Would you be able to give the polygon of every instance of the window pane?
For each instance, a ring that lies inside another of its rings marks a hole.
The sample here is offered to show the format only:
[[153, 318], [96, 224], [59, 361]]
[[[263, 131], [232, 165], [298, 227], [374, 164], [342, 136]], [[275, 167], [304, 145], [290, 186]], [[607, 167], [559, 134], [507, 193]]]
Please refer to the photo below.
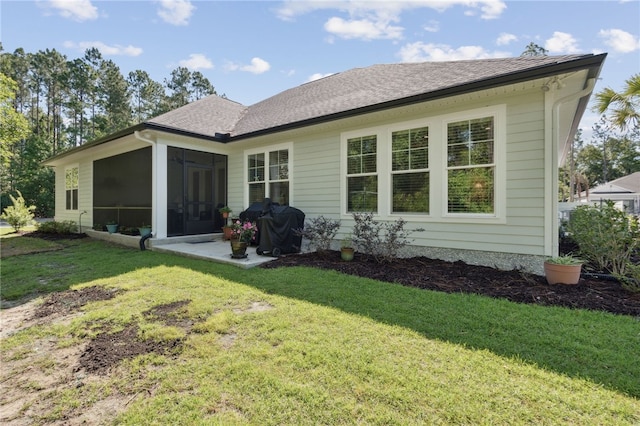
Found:
[[410, 169], [423, 169], [428, 168], [428, 153], [427, 149], [416, 149], [411, 152], [411, 160], [409, 165]]
[[448, 175], [448, 212], [453, 213], [494, 213], [494, 172], [493, 168], [488, 167], [486, 168], [476, 168], [456, 170], [449, 170]]
[[493, 145], [491, 141], [483, 141], [481, 142], [473, 143], [471, 146], [469, 157], [470, 164], [489, 164], [493, 162]]
[[409, 154], [407, 150], [402, 151], [392, 152], [392, 170], [395, 171], [404, 170], [408, 170], [410, 166], [409, 165]]
[[284, 180], [288, 179], [288, 150], [281, 150], [277, 151], [269, 152], [269, 163], [270, 167], [269, 180]]
[[395, 213], [402, 212], [429, 213], [429, 172], [419, 172], [417, 173], [396, 174], [392, 175], [393, 185], [393, 202], [392, 211]]
[[361, 172], [364, 173], [375, 173], [376, 171], [376, 155], [374, 154], [367, 154], [362, 157], [362, 168]]
[[392, 151], [398, 151], [403, 150], [405, 151], [409, 149], [409, 129], [404, 131], [392, 132]]
[[289, 182], [273, 182], [275, 183], [270, 183], [269, 188], [269, 196], [273, 202], [277, 202], [281, 205], [289, 205]]
[[67, 190], [66, 193], [66, 210], [71, 210], [72, 208], [72, 197], [71, 190]]
[[476, 119], [470, 121], [469, 132], [470, 130], [470, 141], [478, 141], [493, 140], [493, 117], [487, 117], [485, 118]]
[[487, 117], [478, 119], [453, 123], [448, 124], [448, 166], [451, 167], [493, 163], [493, 143], [494, 139], [493, 128], [493, 117]]
[[362, 161], [361, 157], [357, 156], [355, 157], [351, 157], [347, 159], [347, 173], [350, 174], [358, 174], [361, 172], [362, 168]]
[[78, 189], [74, 189], [72, 190], [71, 191], [72, 195], [71, 196], [72, 200], [72, 204], [71, 209], [73, 210], [77, 210], [78, 208]]
[[347, 208], [350, 212], [377, 212], [377, 200], [378, 196], [377, 191], [377, 176], [363, 176], [361, 177], [351, 177], [347, 178], [347, 189], [348, 193]]
[[263, 182], [265, 179], [265, 175], [264, 154], [254, 154], [248, 156], [248, 163], [249, 161], [248, 170], [248, 178], [250, 182]]
[[347, 174], [375, 173], [377, 168], [376, 164], [377, 152], [377, 143], [376, 136], [368, 136], [360, 138], [352, 138], [347, 141]]
[[428, 127], [414, 129], [395, 132], [392, 133], [392, 171], [423, 169], [428, 168]]
[[249, 185], [249, 203], [251, 204], [255, 202], [263, 202], [265, 197], [265, 183], [253, 183]]
[[428, 147], [428, 126], [423, 128], [411, 129], [411, 148], [414, 149], [420, 148], [424, 148]]

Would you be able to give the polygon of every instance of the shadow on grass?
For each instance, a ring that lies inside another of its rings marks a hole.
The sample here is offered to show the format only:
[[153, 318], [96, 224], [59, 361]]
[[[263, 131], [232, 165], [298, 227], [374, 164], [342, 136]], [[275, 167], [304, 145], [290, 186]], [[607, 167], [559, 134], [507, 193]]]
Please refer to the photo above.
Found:
[[[97, 279], [113, 277], [141, 268], [160, 266], [176, 266], [219, 277], [255, 288], [267, 293], [304, 301], [416, 331], [427, 338], [450, 342], [469, 348], [487, 350], [504, 357], [518, 359], [560, 374], [583, 378], [640, 399], [640, 364], [636, 359], [640, 349], [640, 322], [635, 318], [588, 311], [520, 304], [469, 294], [449, 294], [412, 288], [349, 276], [332, 271], [322, 271], [299, 267], [270, 269], [257, 268], [246, 270], [231, 266], [150, 251], [141, 251], [92, 240], [65, 243], [66, 248], [60, 251], [10, 258], [3, 262], [3, 299], [8, 288], [19, 285], [21, 281], [36, 283], [34, 288], [21, 288], [24, 295], [66, 290], [72, 286]], [[36, 280], [25, 278], [30, 275], [39, 274]]]

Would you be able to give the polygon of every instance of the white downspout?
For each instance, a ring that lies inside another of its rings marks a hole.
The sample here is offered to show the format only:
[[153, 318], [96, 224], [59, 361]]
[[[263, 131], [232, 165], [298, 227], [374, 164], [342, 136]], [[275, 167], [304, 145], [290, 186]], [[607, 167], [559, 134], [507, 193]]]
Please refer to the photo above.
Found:
[[[596, 78], [589, 78], [586, 83], [586, 87], [578, 92], [566, 96], [555, 101], [552, 107], [552, 138], [551, 159], [552, 187], [554, 188], [558, 185], [552, 185], [559, 183], [559, 174], [558, 170], [559, 162], [558, 154], [559, 140], [559, 111], [562, 104], [581, 98], [590, 94], [595, 86]], [[557, 192], [551, 195], [551, 219], [550, 228], [547, 234], [550, 238], [551, 250], [551, 256], [558, 256], [559, 235], [558, 201]], [[565, 150], [563, 150], [562, 156], [565, 156]]]
[[148, 144], [154, 145], [155, 143], [156, 142], [152, 140], [143, 136], [140, 132], [141, 131], [134, 131], [134, 134], [135, 138], [143, 142], [150, 143]]
[[[595, 77], [587, 80], [585, 88], [580, 91], [566, 96], [555, 101], [552, 108], [553, 114], [553, 121], [552, 125], [553, 129], [553, 145], [557, 147], [559, 140], [559, 110], [561, 105], [568, 102], [581, 98], [590, 94], [595, 86], [596, 81]], [[555, 164], [559, 164], [557, 161]]]

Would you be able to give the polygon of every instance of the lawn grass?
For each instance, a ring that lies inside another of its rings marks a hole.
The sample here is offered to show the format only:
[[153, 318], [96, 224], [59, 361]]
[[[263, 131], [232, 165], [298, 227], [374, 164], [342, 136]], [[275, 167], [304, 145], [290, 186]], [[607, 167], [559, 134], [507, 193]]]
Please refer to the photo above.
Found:
[[[177, 358], [148, 355], [123, 363], [107, 380], [49, 395], [53, 402], [46, 421], [59, 421], [65, 412], [90, 409], [97, 399], [116, 394], [132, 394], [132, 400], [116, 421], [121, 424], [517, 424], [640, 424], [640, 323], [637, 318], [586, 311], [524, 305], [480, 296], [432, 292], [307, 268], [245, 269], [161, 253], [134, 250], [93, 240], [65, 241], [63, 250], [2, 259], [2, 299], [18, 299], [54, 291], [95, 285], [123, 289], [115, 299], [85, 305], [84, 314], [65, 324], [47, 324], [29, 329], [2, 340], [2, 357], [23, 353], [26, 341], [48, 337], [67, 345], [96, 334], [96, 324], [138, 324], [143, 333], [156, 339], [185, 338], [185, 348]], [[155, 306], [189, 299], [185, 314], [195, 323], [191, 333], [155, 321], [141, 314]]]

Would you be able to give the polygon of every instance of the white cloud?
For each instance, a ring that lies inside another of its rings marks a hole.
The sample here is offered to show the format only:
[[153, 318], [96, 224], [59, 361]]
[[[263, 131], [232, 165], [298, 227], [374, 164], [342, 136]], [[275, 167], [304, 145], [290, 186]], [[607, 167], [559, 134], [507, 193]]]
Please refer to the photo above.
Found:
[[551, 54], [558, 53], [575, 53], [579, 52], [577, 41], [571, 34], [557, 31], [554, 32], [552, 37], [546, 40], [545, 47]]
[[187, 68], [190, 70], [211, 69], [214, 68], [214, 64], [203, 54], [190, 54], [188, 59], [183, 60], [179, 61], [179, 65]]
[[398, 54], [403, 62], [445, 61], [494, 58], [510, 57], [509, 52], [496, 51], [492, 52], [486, 51], [482, 46], [461, 46], [457, 48], [453, 48], [449, 45], [418, 42], [408, 44], [401, 48]]
[[518, 37], [512, 34], [506, 33], [501, 33], [497, 39], [496, 42], [497, 45], [506, 45], [510, 44], [510, 43], [518, 40]]
[[57, 10], [61, 16], [80, 22], [88, 20], [94, 20], [98, 18], [98, 9], [92, 4], [90, 0], [49, 0], [47, 5], [52, 8]]
[[438, 32], [440, 29], [440, 24], [439, 22], [434, 20], [430, 20], [428, 23], [423, 26], [423, 29], [429, 32]]
[[606, 30], [599, 30], [598, 36], [604, 39], [605, 44], [611, 47], [614, 51], [622, 53], [628, 53], [640, 49], [640, 40], [635, 36], [625, 31], [618, 29], [610, 29]]
[[83, 52], [90, 48], [96, 48], [105, 56], [125, 56], [136, 57], [144, 53], [142, 48], [132, 46], [112, 45], [111, 46], [99, 41], [91, 41], [77, 42], [67, 41], [63, 44], [65, 48], [74, 49]]
[[402, 37], [403, 28], [389, 25], [389, 23], [380, 20], [374, 21], [365, 19], [359, 20], [346, 20], [336, 17], [332, 17], [325, 23], [324, 27], [326, 31], [339, 37], [346, 39], [361, 39], [365, 40], [380, 39], [397, 39]]
[[309, 82], [321, 79], [329, 76], [335, 74], [335, 73], [315, 73], [310, 76], [309, 77], [306, 82]]
[[[349, 17], [334, 16], [327, 20], [324, 26], [326, 31], [338, 37], [349, 39], [357, 38], [366, 40], [379, 39], [402, 39], [403, 27], [391, 24], [400, 22], [400, 16], [404, 12], [427, 8], [433, 9], [441, 12], [451, 7], [460, 6], [466, 7], [465, 14], [475, 14], [480, 13], [481, 19], [494, 19], [500, 16], [506, 8], [505, 2], [498, 0], [413, 0], [381, 1], [346, 0], [340, 1], [304, 1], [286, 0], [276, 11], [277, 16], [282, 20], [291, 21], [297, 16], [319, 10], [340, 11]], [[431, 22], [424, 29], [433, 32], [438, 30], [438, 24]]]
[[173, 25], [180, 26], [188, 25], [190, 17], [195, 9], [195, 6], [188, 0], [160, 0], [160, 7], [156, 13], [166, 22]]
[[230, 62], [225, 65], [225, 69], [229, 71], [235, 71], [237, 70], [249, 72], [255, 74], [261, 74], [267, 71], [271, 68], [270, 64], [266, 61], [257, 57], [253, 57], [250, 65], [241, 65]]

